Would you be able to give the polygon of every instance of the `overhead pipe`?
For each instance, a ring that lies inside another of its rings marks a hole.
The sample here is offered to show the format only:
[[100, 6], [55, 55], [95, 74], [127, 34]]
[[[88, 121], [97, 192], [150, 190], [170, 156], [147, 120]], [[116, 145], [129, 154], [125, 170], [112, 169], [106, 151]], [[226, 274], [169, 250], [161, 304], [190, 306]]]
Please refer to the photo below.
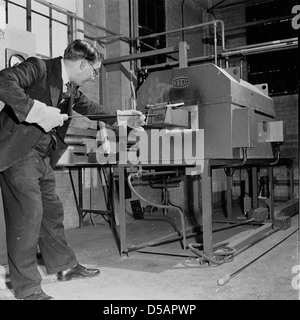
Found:
[[[269, 45], [262, 45], [260, 44], [241, 47], [237, 50], [231, 50], [233, 51], [226, 50], [218, 54], [219, 58], [223, 58], [227, 59], [230, 56], [252, 55], [260, 53], [270, 52], [278, 50], [294, 49], [298, 47], [298, 42], [297, 38], [290, 38], [292, 39], [281, 40], [264, 43]], [[209, 61], [216, 59], [214, 55], [210, 55], [206, 56], [193, 58], [188, 59], [188, 63], [193, 63]], [[176, 61], [157, 65], [145, 66], [144, 69], [153, 69], [166, 66], [176, 66], [180, 62]]]
[[155, 33], [148, 35], [137, 37], [133, 39], [130, 40], [132, 41], [136, 41], [144, 39], [153, 38], [159, 37], [160, 36], [178, 32], [186, 31], [187, 30], [191, 30], [203, 27], [210, 25], [215, 25], [219, 24], [221, 25], [222, 45], [222, 50], [225, 50], [225, 29], [224, 22], [221, 20], [214, 20], [207, 22], [191, 26], [181, 28], [167, 31], [156, 33]]

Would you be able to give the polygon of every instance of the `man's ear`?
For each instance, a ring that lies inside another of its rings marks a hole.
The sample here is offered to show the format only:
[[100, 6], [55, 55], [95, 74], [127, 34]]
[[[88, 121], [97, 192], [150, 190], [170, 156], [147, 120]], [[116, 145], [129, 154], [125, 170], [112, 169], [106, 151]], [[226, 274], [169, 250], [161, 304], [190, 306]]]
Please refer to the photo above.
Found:
[[82, 71], [85, 67], [85, 64], [88, 62], [86, 60], [82, 60], [79, 66]]

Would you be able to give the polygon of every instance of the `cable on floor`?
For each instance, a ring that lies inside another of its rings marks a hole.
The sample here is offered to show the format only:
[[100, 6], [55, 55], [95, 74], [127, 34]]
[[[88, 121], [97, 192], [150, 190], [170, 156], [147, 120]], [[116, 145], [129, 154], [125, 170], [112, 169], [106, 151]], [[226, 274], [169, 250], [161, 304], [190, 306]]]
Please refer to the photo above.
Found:
[[204, 254], [202, 250], [196, 249], [203, 246], [204, 245], [200, 243], [190, 244], [188, 246], [191, 250], [191, 251], [197, 255], [203, 260], [210, 263], [213, 266], [217, 266], [225, 263], [230, 262], [233, 260], [233, 256], [236, 251], [236, 249], [229, 246], [228, 247], [228, 242], [223, 242], [213, 246], [213, 252], [214, 258], [211, 258]]

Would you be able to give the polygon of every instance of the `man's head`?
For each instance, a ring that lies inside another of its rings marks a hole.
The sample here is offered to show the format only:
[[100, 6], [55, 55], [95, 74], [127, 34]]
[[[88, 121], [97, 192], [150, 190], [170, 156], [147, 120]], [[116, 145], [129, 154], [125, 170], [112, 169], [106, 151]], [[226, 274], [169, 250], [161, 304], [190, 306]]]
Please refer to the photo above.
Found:
[[70, 81], [72, 81], [78, 85], [81, 86], [87, 81], [95, 78], [98, 74], [101, 66], [102, 58], [98, 50], [92, 45], [86, 41], [77, 39], [70, 44], [68, 46], [65, 50], [64, 55], [64, 59], [67, 73]]

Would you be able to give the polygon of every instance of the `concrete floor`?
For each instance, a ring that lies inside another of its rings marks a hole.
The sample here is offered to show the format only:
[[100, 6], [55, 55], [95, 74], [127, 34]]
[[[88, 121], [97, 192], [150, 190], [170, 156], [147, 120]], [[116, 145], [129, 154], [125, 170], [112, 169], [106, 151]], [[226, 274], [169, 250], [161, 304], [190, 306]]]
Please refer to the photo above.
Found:
[[[109, 305], [109, 300], [234, 300], [300, 300], [299, 286], [300, 280], [299, 239], [299, 214], [292, 217], [292, 226], [286, 230], [280, 230], [234, 257], [233, 261], [212, 267], [207, 264], [200, 264], [198, 259], [193, 254], [189, 257], [132, 252], [127, 256], [120, 256], [113, 235], [106, 222], [99, 216], [96, 220], [96, 226], [89, 225], [79, 229], [71, 229], [66, 231], [69, 244], [75, 252], [79, 261], [85, 266], [100, 268], [101, 272], [100, 276], [92, 279], [80, 279], [67, 282], [57, 282], [55, 275], [46, 275], [43, 265], [38, 266], [43, 277], [43, 288], [46, 293], [52, 296], [57, 300], [102, 300]], [[154, 236], [158, 235], [154, 221], [137, 220], [133, 220], [127, 224], [128, 242], [140, 241], [149, 235]], [[13, 293], [10, 288], [9, 277], [7, 269], [2, 267], [2, 286], [0, 277], [0, 300], [15, 300]], [[218, 285], [217, 281], [227, 275], [232, 274], [263, 253], [283, 240], [285, 240], [242, 271], [231, 278], [229, 282], [222, 286]], [[147, 224], [145, 231], [140, 226]]]

